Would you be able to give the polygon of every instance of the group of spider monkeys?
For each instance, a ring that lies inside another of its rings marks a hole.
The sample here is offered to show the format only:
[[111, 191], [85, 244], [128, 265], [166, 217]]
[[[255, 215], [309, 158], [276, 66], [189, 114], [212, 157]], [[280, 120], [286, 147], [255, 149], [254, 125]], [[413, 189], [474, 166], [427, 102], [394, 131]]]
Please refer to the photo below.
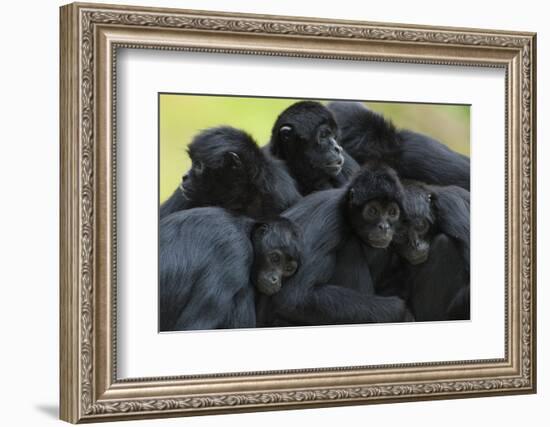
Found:
[[274, 124], [270, 143], [261, 149], [245, 131], [225, 126], [206, 129], [195, 137], [188, 149], [192, 165], [171, 197], [161, 205], [159, 261], [160, 275], [160, 331], [281, 326], [295, 326], [470, 319], [470, 283], [469, 210], [470, 158], [453, 151], [430, 137], [407, 130], [400, 130], [382, 116], [355, 102], [334, 101], [327, 105], [303, 100], [292, 105], [281, 113]]

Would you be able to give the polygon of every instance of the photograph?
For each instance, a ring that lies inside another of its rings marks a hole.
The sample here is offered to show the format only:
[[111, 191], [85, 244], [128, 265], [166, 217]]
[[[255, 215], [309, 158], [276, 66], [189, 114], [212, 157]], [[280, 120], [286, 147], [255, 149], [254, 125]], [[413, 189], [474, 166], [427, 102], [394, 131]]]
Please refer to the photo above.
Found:
[[168, 93], [158, 93], [159, 140], [159, 332], [196, 330], [470, 320], [470, 105], [437, 104], [356, 100], [299, 99]]
[[537, 391], [537, 92], [537, 34], [519, 25], [488, 28], [492, 14], [463, 21], [442, 16], [392, 18], [392, 10], [376, 21], [373, 14], [323, 14], [316, 11], [248, 10], [225, 6], [224, 11], [105, 4], [73, 3], [59, 9], [59, 173], [59, 418], [72, 423], [99, 422], [359, 405], [527, 394]]

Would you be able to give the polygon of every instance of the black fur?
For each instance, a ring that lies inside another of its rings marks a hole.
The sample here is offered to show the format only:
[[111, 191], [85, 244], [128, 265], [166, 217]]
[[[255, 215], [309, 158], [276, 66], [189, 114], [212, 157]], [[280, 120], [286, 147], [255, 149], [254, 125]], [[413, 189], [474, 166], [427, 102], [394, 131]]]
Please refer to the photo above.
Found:
[[[266, 149], [273, 156], [284, 161], [298, 185], [300, 192], [304, 195], [317, 191], [344, 186], [360, 168], [353, 158], [342, 149], [338, 143], [338, 128], [330, 111], [320, 103], [311, 101], [303, 101], [294, 104], [281, 113], [273, 126], [271, 140]], [[326, 169], [325, 164], [334, 160], [340, 155], [343, 163], [339, 171], [335, 172]], [[324, 139], [319, 140], [319, 132], [321, 128], [331, 130], [331, 142], [325, 143]], [[285, 126], [292, 129], [291, 133], [286, 137], [279, 132]]]
[[255, 300], [256, 280], [255, 258], [264, 251], [276, 248], [298, 260], [302, 251], [299, 231], [288, 219], [278, 218], [260, 223], [243, 216], [236, 216], [221, 208], [209, 207], [177, 212], [166, 217], [160, 222], [159, 255], [160, 283], [160, 331], [229, 328], [250, 328], [256, 326]]
[[469, 274], [470, 270], [470, 192], [458, 186], [434, 186], [432, 185], [427, 187], [432, 195], [432, 201], [434, 214], [436, 218], [437, 231], [450, 237], [458, 246], [462, 256], [462, 264]]
[[405, 193], [401, 182], [395, 170], [394, 170], [385, 163], [376, 161], [368, 161], [362, 171], [355, 178], [350, 188], [350, 193], [353, 199], [353, 204], [358, 205], [374, 199], [385, 200], [393, 200], [403, 209]]
[[465, 320], [470, 319], [470, 284], [462, 287], [455, 295], [453, 299], [450, 304], [445, 317], [449, 320]]
[[444, 234], [438, 234], [432, 239], [430, 251], [428, 260], [424, 263], [410, 267], [407, 281], [408, 295], [408, 302], [416, 321], [463, 320], [469, 319], [469, 312], [469, 275], [463, 265], [461, 252], [453, 240]]
[[340, 144], [360, 165], [371, 159], [380, 159], [386, 162], [396, 170], [402, 179], [412, 179], [436, 185], [456, 185], [468, 190], [470, 189], [470, 162], [469, 158], [450, 149], [438, 141], [425, 135], [406, 130], [398, 130], [391, 122], [384, 119], [381, 115], [370, 110], [360, 103], [335, 101], [330, 103], [328, 107], [333, 114], [340, 130]]
[[[405, 182], [405, 216], [402, 227], [407, 231], [417, 220], [425, 219], [429, 225], [427, 232], [414, 238], [429, 244], [428, 259], [414, 266], [402, 259], [394, 263], [391, 274], [387, 274], [384, 281], [377, 282], [377, 291], [385, 295], [397, 295], [407, 299], [416, 321], [455, 320], [469, 318], [469, 284], [470, 262], [469, 192], [459, 187], [453, 186], [442, 187], [425, 185], [417, 182]], [[404, 245], [413, 245], [413, 238], [403, 242], [401, 236], [395, 238], [398, 242], [396, 253], [404, 253]]]
[[193, 164], [190, 170], [182, 179], [182, 183], [160, 207], [160, 219], [176, 211], [205, 206], [217, 206], [255, 218], [267, 217], [278, 214], [293, 205], [300, 197], [294, 181], [289, 174], [284, 163], [265, 155], [250, 136], [243, 131], [229, 127], [216, 127], [204, 131], [198, 134], [189, 146], [188, 152]]
[[[259, 321], [264, 325], [307, 325], [344, 324], [378, 322], [397, 322], [409, 319], [404, 301], [396, 297], [383, 297], [375, 295], [369, 264], [369, 254], [373, 251], [358, 235], [349, 220], [350, 194], [352, 188], [354, 203], [363, 203], [369, 196], [370, 182], [369, 178], [380, 172], [380, 180], [373, 181], [384, 183], [389, 192], [385, 193], [384, 197], [392, 197], [390, 188], [400, 188], [398, 181], [392, 185], [386, 185], [389, 180], [396, 179], [395, 174], [390, 173], [382, 180], [380, 169], [373, 173], [366, 168], [351, 184], [349, 188], [328, 190], [309, 195], [283, 214], [301, 227], [304, 240], [304, 263], [297, 273], [280, 292], [271, 297], [262, 297], [258, 309]], [[385, 192], [375, 188], [381, 194]]]

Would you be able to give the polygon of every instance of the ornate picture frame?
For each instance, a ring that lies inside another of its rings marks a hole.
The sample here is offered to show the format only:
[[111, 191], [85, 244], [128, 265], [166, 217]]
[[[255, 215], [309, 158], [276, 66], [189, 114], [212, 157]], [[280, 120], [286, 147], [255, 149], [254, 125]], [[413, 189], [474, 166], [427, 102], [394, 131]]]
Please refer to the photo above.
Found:
[[[60, 292], [60, 349], [61, 419], [72, 423], [267, 410], [529, 393], [536, 392], [536, 119], [536, 34], [530, 33], [361, 22], [75, 3], [61, 7], [60, 122], [61, 147]], [[499, 359], [314, 369], [117, 380], [116, 291], [117, 246], [116, 229], [116, 61], [118, 48], [147, 49], [293, 57], [489, 67], [503, 68], [506, 74], [505, 101], [506, 108], [505, 223], [505, 358]]]

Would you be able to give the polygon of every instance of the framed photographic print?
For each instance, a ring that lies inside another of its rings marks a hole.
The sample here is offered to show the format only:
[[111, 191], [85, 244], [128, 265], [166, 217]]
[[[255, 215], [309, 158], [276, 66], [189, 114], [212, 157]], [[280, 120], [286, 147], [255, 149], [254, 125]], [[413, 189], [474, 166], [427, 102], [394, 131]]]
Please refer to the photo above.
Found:
[[84, 422], [527, 393], [536, 392], [535, 290], [536, 258], [535, 34], [514, 32], [87, 4], [73, 4], [61, 7], [61, 347], [60, 352], [61, 418], [72, 423]]

